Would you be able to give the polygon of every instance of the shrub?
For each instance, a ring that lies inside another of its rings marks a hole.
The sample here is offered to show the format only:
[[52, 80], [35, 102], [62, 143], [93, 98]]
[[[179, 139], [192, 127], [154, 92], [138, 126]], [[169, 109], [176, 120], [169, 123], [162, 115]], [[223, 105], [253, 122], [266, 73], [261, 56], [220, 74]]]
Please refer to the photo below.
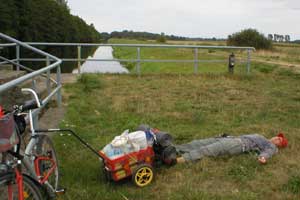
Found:
[[166, 41], [166, 37], [164, 33], [160, 33], [162, 34], [159, 36], [158, 35], [157, 42], [161, 43], [165, 43]]
[[228, 36], [227, 43], [227, 45], [234, 46], [249, 46], [254, 47], [257, 49], [271, 49], [272, 47], [272, 41], [268, 39], [262, 34], [257, 31], [258, 30], [252, 29], [246, 29]]

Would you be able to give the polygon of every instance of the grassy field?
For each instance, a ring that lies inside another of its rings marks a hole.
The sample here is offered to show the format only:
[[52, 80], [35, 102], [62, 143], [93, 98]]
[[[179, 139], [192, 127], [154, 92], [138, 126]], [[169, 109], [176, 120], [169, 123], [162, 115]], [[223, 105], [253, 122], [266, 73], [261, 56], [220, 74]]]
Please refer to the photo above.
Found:
[[[150, 186], [141, 189], [134, 186], [129, 179], [117, 183], [105, 181], [101, 169], [101, 164], [95, 156], [83, 147], [73, 138], [69, 136], [55, 136], [55, 142], [60, 162], [62, 177], [62, 185], [68, 188], [67, 193], [60, 199], [122, 199], [126, 200], [155, 199], [199, 199], [208, 200], [239, 199], [243, 200], [270, 199], [274, 200], [291, 199], [299, 199], [300, 191], [300, 155], [299, 151], [300, 129], [300, 91], [299, 87], [300, 75], [295, 73], [291, 70], [276, 65], [253, 63], [251, 76], [241, 72], [234, 75], [229, 75], [223, 70], [203, 66], [202, 72], [210, 72], [193, 75], [191, 71], [179, 70], [164, 65], [148, 66], [140, 78], [134, 75], [82, 75], [75, 84], [69, 84], [64, 87], [64, 102], [68, 108], [65, 118], [61, 123], [61, 127], [72, 128], [93, 146], [100, 149], [117, 135], [121, 134], [125, 129], [133, 130], [140, 124], [145, 123], [171, 133], [174, 137], [175, 143], [180, 144], [196, 139], [216, 136], [222, 133], [229, 133], [233, 135], [238, 135], [246, 133], [260, 133], [269, 138], [282, 130], [289, 139], [289, 146], [273, 157], [267, 165], [261, 165], [257, 162], [255, 153], [251, 153], [234, 157], [206, 158], [196, 163], [190, 163], [178, 165], [171, 167], [157, 166], [155, 180]], [[150, 50], [145, 56], [162, 57], [160, 53], [152, 55]], [[168, 55], [176, 57], [180, 55], [177, 51], [171, 51]], [[187, 58], [189, 52], [184, 52], [182, 58]], [[134, 53], [127, 51], [129, 57]], [[227, 51], [216, 54], [227, 54]]]
[[203, 75], [199, 76], [189, 75], [145, 75], [139, 79], [131, 75], [86, 75], [81, 77], [78, 83], [66, 86], [64, 102], [68, 102], [68, 109], [66, 117], [62, 123], [62, 127], [71, 127], [94, 146], [99, 149], [124, 130], [128, 128], [132, 130], [139, 124], [147, 123], [173, 134], [178, 145], [196, 138], [203, 138], [217, 135], [224, 132], [236, 135], [243, 133], [261, 133], [268, 138], [279, 131], [285, 132], [290, 140], [289, 148], [282, 151], [264, 166], [258, 164], [253, 153], [232, 158], [205, 159], [197, 163], [178, 165], [170, 168], [161, 167], [156, 170], [156, 178], [152, 185], [146, 188], [140, 189], [132, 185], [129, 179], [118, 183], [109, 183], [103, 180], [103, 175], [100, 170], [100, 164], [95, 156], [83, 148], [73, 139], [68, 136], [61, 137], [57, 136], [56, 142], [63, 175], [62, 182], [69, 189], [64, 199], [241, 199], [296, 199], [300, 194], [299, 152], [300, 126], [299, 120], [300, 98], [300, 90], [296, 87], [289, 87], [299, 83], [300, 77], [284, 70], [276, 69], [266, 74], [260, 72], [254, 76]]
[[[297, 70], [300, 71], [300, 44], [293, 44], [275, 43], [273, 49], [270, 51], [263, 51], [265, 50], [256, 51], [251, 55], [252, 65], [259, 66], [264, 62], [268, 62], [272, 64], [278, 64], [291, 69], [297, 67]], [[198, 49], [198, 56], [199, 60], [223, 60], [223, 63], [199, 63], [198, 72], [201, 73], [223, 73], [227, 71], [227, 63], [228, 57], [231, 52], [235, 53], [237, 61], [240, 60], [247, 61], [247, 52], [238, 50], [228, 50]], [[170, 59], [183, 60], [194, 60], [194, 49], [178, 48], [141, 48], [141, 59], [153, 59], [166, 60]], [[194, 63], [141, 63], [141, 73], [173, 73], [177, 74], [179, 73], [190, 74], [194, 73]], [[137, 55], [137, 51], [136, 48], [126, 47], [114, 47], [114, 56], [118, 58], [127, 59], [136, 59]], [[189, 45], [210, 45], [219, 46], [226, 45], [225, 41], [170, 41], [166, 44]], [[159, 44], [154, 41], [126, 40], [127, 39], [112, 39], [108, 42], [113, 43], [131, 44], [129, 43], [144, 44], [142, 43]], [[246, 63], [237, 62], [235, 69], [236, 73], [241, 74], [246, 74]], [[136, 63], [125, 63], [121, 63], [128, 68], [131, 72], [136, 73]]]
[[[288, 62], [292, 64], [290, 65], [296, 64], [300, 64], [300, 44], [288, 43], [273, 43], [273, 49], [268, 51], [262, 50], [257, 51], [253, 54], [253, 58], [254, 60], [259, 59], [259, 60], [263, 59], [266, 61]], [[166, 43], [170, 44], [174, 44], [193, 45], [207, 45], [222, 46], [226, 46], [226, 41], [169, 41]]]
[[[194, 49], [178, 48], [141, 48], [141, 59], [176, 60], [194, 60]], [[227, 66], [226, 62], [231, 51], [227, 50], [199, 49], [198, 52], [198, 56], [199, 60], [223, 60], [223, 63], [199, 63], [198, 72], [201, 73], [222, 73], [227, 71]], [[141, 73], [167, 73], [171, 74], [174, 73], [176, 74], [181, 73], [186, 74], [190, 74], [194, 73], [194, 63], [141, 63]], [[129, 59], [136, 59], [137, 53], [136, 48], [126, 47], [114, 47], [114, 56], [118, 58]], [[111, 43], [142, 43], [159, 44], [154, 41], [142, 41], [134, 40], [114, 39], [109, 41]], [[236, 71], [239, 73], [246, 73], [246, 64], [236, 64]], [[246, 60], [246, 56], [247, 56], [245, 51], [233, 51], [236, 55], [237, 59], [241, 59]], [[136, 67], [135, 63], [122, 63], [132, 72], [136, 72]], [[180, 42], [175, 44], [191, 44], [209, 45], [212, 43], [194, 43], [191, 41], [186, 43]], [[172, 42], [167, 44], [174, 44], [176, 43]]]

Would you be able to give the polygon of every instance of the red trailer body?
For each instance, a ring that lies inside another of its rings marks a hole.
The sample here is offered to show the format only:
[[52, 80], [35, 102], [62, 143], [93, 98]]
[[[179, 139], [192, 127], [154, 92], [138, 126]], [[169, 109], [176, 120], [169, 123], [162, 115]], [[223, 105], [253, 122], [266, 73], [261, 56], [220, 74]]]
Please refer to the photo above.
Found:
[[[122, 156], [115, 159], [111, 159], [106, 156], [103, 151], [99, 151], [99, 153], [104, 160], [103, 160], [105, 171], [110, 178], [115, 181], [118, 181], [125, 178], [130, 176], [135, 175], [136, 171], [142, 166], [145, 166], [152, 170], [152, 168], [154, 161], [155, 154], [152, 147], [148, 147], [145, 149], [143, 149], [137, 152], [133, 152]], [[143, 176], [147, 177], [145, 173], [148, 171], [141, 171], [141, 174], [136, 177], [138, 180], [139, 176]], [[138, 186], [142, 186], [136, 182], [140, 182], [137, 180], [136, 181], [134, 181]], [[153, 176], [153, 172], [151, 171], [152, 176]]]

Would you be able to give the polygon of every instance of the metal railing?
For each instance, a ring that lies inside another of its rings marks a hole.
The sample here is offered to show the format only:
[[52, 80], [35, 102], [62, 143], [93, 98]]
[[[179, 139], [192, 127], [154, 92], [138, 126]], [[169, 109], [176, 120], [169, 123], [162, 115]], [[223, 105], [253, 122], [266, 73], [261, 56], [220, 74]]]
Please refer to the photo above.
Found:
[[[246, 63], [246, 67], [247, 73], [250, 73], [251, 61], [251, 52], [256, 50], [252, 47], [246, 47], [224, 46], [212, 46], [190, 45], [168, 45], [146, 44], [102, 44], [80, 43], [50, 43], [34, 42], [30, 42], [26, 44], [34, 46], [52, 46], [63, 47], [70, 46], [77, 47], [77, 58], [61, 58], [61, 60], [66, 62], [70, 61], [77, 62], [78, 73], [80, 73], [81, 62], [86, 61], [108, 61], [127, 62], [131, 62], [136, 63], [136, 72], [139, 76], [141, 72], [141, 63], [153, 62], [166, 63], [194, 63], [194, 73], [196, 74], [198, 71], [198, 67], [199, 63], [227, 63], [228, 61], [227, 59], [221, 60], [203, 60], [199, 59], [198, 54], [198, 49], [208, 49], [231, 50], [242, 50], [247, 52], [247, 56], [246, 60], [238, 60], [239, 63]], [[127, 47], [136, 48], [136, 58], [130, 59], [85, 59], [81, 57], [82, 47], [100, 47], [100, 46], [123, 47]], [[141, 48], [185, 48], [194, 50], [194, 58], [191, 60], [176, 60], [172, 59], [168, 60], [146, 59], [141, 59]], [[44, 59], [28, 58], [23, 58], [19, 61], [44, 61]]]
[[[41, 77], [45, 79], [45, 83], [47, 88], [47, 93], [46, 97], [42, 98], [41, 101], [42, 105], [41, 108], [37, 109], [33, 112], [34, 120], [38, 120], [38, 114], [42, 108], [46, 106], [48, 102], [52, 99], [52, 97], [56, 95], [57, 103], [60, 107], [61, 103], [61, 70], [60, 65], [62, 62], [62, 60], [54, 56], [20, 41], [17, 40], [4, 34], [0, 33], [0, 38], [11, 43], [0, 44], [1, 50], [7, 47], [16, 47], [16, 59], [8, 59], [0, 55], [0, 64], [10, 64], [16, 66], [17, 70], [21, 69], [30, 72], [20, 77], [0, 85], [0, 94], [29, 80], [33, 81], [32, 82], [32, 88], [36, 91], [36, 78]], [[21, 59], [20, 56], [20, 49], [21, 47], [36, 53], [41, 56], [45, 57], [46, 66], [40, 69], [35, 71], [30, 68], [20, 64]], [[52, 69], [56, 69], [56, 80], [50, 77], [50, 73]], [[54, 83], [55, 87], [51, 88], [51, 83]]]

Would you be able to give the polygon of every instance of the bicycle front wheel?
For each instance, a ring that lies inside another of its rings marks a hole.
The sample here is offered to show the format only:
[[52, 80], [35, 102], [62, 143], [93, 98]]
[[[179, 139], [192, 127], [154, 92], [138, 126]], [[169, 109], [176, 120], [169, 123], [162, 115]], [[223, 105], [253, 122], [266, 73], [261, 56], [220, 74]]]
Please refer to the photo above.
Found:
[[[56, 166], [54, 170], [50, 175], [48, 179], [48, 183], [52, 186], [54, 191], [51, 192], [53, 192], [57, 190], [58, 189], [59, 179], [59, 173], [58, 162], [54, 146], [50, 138], [46, 135], [41, 135], [37, 144], [37, 155], [40, 156], [47, 157], [53, 160], [56, 164]], [[42, 176], [44, 176], [47, 174], [51, 167], [51, 163], [49, 161], [45, 160], [46, 161], [41, 161], [39, 164], [39, 169]]]
[[[0, 175], [0, 199], [3, 200], [18, 200], [19, 195], [18, 186], [15, 179], [15, 174], [13, 173], [8, 173]], [[19, 191], [23, 193], [24, 200], [41, 200], [45, 199], [42, 194], [41, 188], [32, 180], [28, 177], [27, 176], [23, 176], [23, 191]]]

